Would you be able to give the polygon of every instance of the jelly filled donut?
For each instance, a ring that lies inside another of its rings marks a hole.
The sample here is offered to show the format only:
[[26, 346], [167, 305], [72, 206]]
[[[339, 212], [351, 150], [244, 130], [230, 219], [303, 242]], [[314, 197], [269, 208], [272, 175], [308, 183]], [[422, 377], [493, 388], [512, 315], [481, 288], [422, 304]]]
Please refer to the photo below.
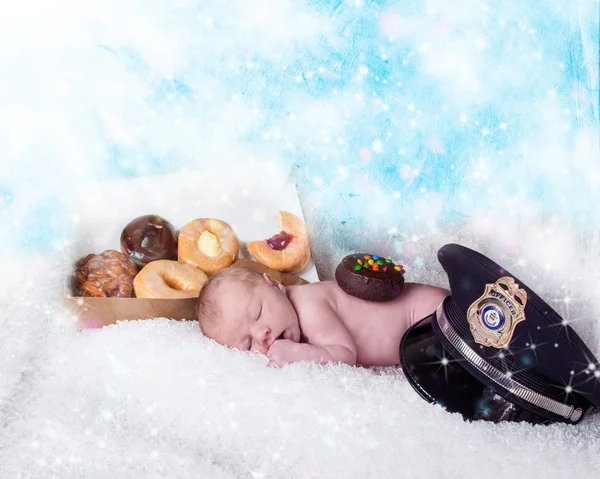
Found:
[[179, 243], [178, 258], [180, 262], [187, 263], [199, 268], [207, 274], [211, 276], [228, 267], [237, 259], [239, 251], [239, 243], [236, 235], [230, 225], [217, 219], [209, 218], [202, 218], [191, 221], [182, 228], [179, 234]]
[[404, 285], [404, 266], [394, 264], [391, 259], [367, 254], [353, 254], [345, 257], [336, 268], [335, 278], [340, 288], [348, 294], [364, 300], [381, 302], [391, 300], [400, 295]]
[[177, 258], [177, 238], [173, 226], [167, 221], [160, 216], [152, 215], [145, 215], [134, 219], [123, 229], [120, 241], [122, 252], [127, 255], [141, 268], [150, 262], [163, 259], [170, 260]]
[[276, 217], [279, 227], [279, 233], [266, 240], [251, 241], [246, 244], [249, 253], [254, 257], [256, 261], [268, 267], [281, 272], [294, 273], [300, 272], [308, 263], [310, 259], [310, 250], [308, 237], [305, 225], [299, 218], [291, 213], [284, 211], [280, 211]]
[[208, 280], [207, 275], [200, 269], [191, 265], [169, 260], [158, 260], [147, 264], [137, 275], [133, 281], [136, 297], [141, 298], [190, 298], [197, 297], [201, 289]]

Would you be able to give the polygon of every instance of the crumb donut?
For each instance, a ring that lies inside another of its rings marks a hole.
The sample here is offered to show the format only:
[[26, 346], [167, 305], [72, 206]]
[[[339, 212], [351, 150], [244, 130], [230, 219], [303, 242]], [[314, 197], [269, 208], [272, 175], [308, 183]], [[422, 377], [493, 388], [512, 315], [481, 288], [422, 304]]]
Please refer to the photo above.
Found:
[[281, 272], [294, 273], [300, 272], [308, 263], [310, 259], [310, 250], [308, 237], [305, 225], [301, 219], [291, 213], [284, 211], [280, 211], [276, 217], [280, 232], [267, 240], [261, 240], [249, 242], [246, 245], [249, 253], [254, 257], [256, 261], [268, 267]]
[[89, 254], [77, 262], [76, 271], [73, 276], [73, 287], [77, 296], [94, 297], [120, 297], [124, 298], [131, 297], [133, 289], [133, 280], [138, 271], [136, 265], [125, 255], [115, 250], [107, 250], [99, 254]]
[[180, 262], [190, 264], [199, 268], [207, 274], [211, 276], [228, 267], [237, 259], [239, 251], [239, 243], [235, 233], [228, 223], [213, 218], [200, 218], [187, 223], [181, 230], [179, 234], [178, 258]]
[[197, 297], [201, 289], [208, 280], [207, 275], [201, 270], [191, 265], [169, 260], [158, 260], [147, 264], [137, 275], [133, 281], [136, 297], [141, 298], [164, 298], [168, 299], [179, 298], [190, 298]]
[[173, 225], [161, 217], [156, 215], [146, 215], [138, 217], [133, 220], [123, 229], [120, 240], [121, 251], [130, 257], [133, 262], [140, 268], [142, 268], [151, 261], [162, 260], [172, 260], [177, 258], [177, 239]]
[[335, 278], [340, 288], [348, 294], [365, 300], [382, 302], [392, 300], [401, 294], [404, 284], [404, 269], [402, 265], [394, 264], [391, 259], [368, 254], [351, 254], [343, 258], [335, 272]]

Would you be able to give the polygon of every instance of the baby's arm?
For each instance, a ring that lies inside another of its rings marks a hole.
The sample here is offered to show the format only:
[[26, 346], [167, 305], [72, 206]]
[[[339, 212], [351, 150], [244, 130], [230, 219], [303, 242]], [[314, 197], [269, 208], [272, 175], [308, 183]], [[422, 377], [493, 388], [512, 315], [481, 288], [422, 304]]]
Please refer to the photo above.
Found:
[[357, 355], [354, 343], [348, 331], [338, 316], [325, 300], [320, 301], [312, 301], [304, 303], [301, 324], [302, 331], [309, 343], [296, 343], [290, 340], [276, 340], [267, 353], [269, 360], [269, 366], [280, 366], [286, 363], [302, 361], [312, 361], [324, 364], [331, 362], [340, 362], [351, 365], [356, 365]]
[[408, 326], [411, 326], [417, 322], [433, 313], [444, 298], [452, 293], [445, 289], [424, 284], [416, 283], [405, 283], [404, 289], [398, 300], [404, 305], [407, 319], [408, 319]]

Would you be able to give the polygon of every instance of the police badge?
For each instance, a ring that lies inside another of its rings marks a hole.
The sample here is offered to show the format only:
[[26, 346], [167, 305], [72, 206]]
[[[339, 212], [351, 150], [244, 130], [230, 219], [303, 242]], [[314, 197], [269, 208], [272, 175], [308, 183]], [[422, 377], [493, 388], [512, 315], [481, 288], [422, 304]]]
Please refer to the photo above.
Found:
[[527, 301], [527, 292], [519, 287], [512, 277], [505, 276], [500, 278], [493, 284], [486, 284], [484, 294], [470, 305], [467, 315], [473, 337], [476, 342], [485, 346], [501, 348], [510, 342], [517, 324], [526, 319], [524, 311]]

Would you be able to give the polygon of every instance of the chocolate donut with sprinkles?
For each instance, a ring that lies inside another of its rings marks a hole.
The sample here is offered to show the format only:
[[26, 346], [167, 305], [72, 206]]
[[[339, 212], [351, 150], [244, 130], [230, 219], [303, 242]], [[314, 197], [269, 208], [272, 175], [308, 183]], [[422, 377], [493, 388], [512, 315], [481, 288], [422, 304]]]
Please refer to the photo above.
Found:
[[345, 256], [336, 269], [335, 274], [336, 281], [342, 290], [348, 294], [364, 300], [382, 302], [389, 301], [399, 296], [404, 286], [404, 266], [395, 263], [389, 258], [380, 257], [376, 255], [359, 253]]

